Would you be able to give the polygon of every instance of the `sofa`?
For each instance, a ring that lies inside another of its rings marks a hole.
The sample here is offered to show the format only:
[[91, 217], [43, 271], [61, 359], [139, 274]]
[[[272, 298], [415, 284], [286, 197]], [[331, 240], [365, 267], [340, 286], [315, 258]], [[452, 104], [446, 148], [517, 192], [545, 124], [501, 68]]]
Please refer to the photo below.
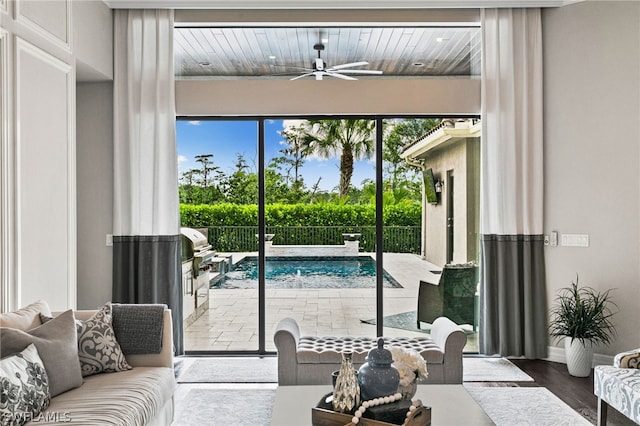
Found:
[[[83, 311], [68, 311], [51, 315], [46, 302], [39, 301], [15, 312], [0, 315], [0, 337], [2, 341], [2, 374], [3, 398], [8, 387], [16, 387], [8, 381], [8, 372], [11, 367], [10, 362], [27, 363], [31, 370], [29, 381], [38, 385], [43, 385], [42, 377], [47, 376], [45, 387], [49, 394], [31, 398], [33, 408], [39, 404], [46, 408], [42, 411], [27, 412], [0, 406], [3, 424], [58, 425], [63, 423], [85, 425], [169, 425], [173, 421], [175, 382], [173, 363], [173, 349], [171, 311], [163, 305], [155, 306], [156, 315], [150, 329], [136, 329], [136, 324], [129, 328], [144, 341], [143, 334], [156, 335], [155, 349], [146, 354], [143, 347], [126, 349], [118, 346], [118, 334], [114, 333], [113, 322], [116, 318], [109, 303], [99, 310]], [[30, 339], [34, 342], [21, 351], [24, 344], [20, 339]], [[83, 338], [88, 330], [93, 331], [92, 339]], [[137, 340], [135, 334], [128, 339]], [[32, 372], [41, 372], [40, 377]]]
[[[278, 385], [303, 385], [332, 384], [332, 372], [340, 369], [342, 352], [353, 352], [352, 363], [357, 370], [363, 364], [369, 351], [377, 345], [377, 339], [365, 337], [329, 337], [303, 336], [295, 319], [285, 317], [277, 325], [274, 336], [274, 340], [278, 356]], [[428, 374], [426, 383], [437, 384], [461, 384], [463, 377], [463, 350], [467, 339], [463, 330], [448, 318], [440, 317], [433, 322], [430, 337], [403, 337], [385, 338], [385, 346], [397, 346], [418, 351], [426, 361]]]
[[598, 426], [606, 426], [608, 406], [612, 407], [636, 423], [640, 425], [640, 348], [635, 350], [618, 354], [614, 358], [614, 365], [599, 365], [594, 368], [594, 392], [598, 399]]

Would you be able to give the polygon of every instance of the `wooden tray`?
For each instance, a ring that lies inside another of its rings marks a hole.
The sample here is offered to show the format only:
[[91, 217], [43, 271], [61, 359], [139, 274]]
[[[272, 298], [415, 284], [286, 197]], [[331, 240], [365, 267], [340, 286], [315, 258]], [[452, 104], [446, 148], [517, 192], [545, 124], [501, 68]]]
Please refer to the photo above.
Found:
[[[352, 415], [340, 413], [326, 409], [314, 407], [312, 410], [312, 426], [344, 426], [351, 423]], [[421, 406], [411, 413], [409, 420], [406, 424], [408, 426], [431, 426], [431, 407], [427, 407]], [[361, 418], [357, 426], [397, 426], [390, 423], [365, 418]]]

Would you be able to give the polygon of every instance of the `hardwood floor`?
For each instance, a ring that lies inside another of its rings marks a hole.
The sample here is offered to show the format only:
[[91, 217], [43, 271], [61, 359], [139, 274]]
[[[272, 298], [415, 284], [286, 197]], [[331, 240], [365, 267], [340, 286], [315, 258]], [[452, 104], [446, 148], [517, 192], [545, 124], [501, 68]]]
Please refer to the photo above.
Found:
[[[569, 375], [565, 364], [540, 360], [509, 359], [516, 365], [534, 379], [534, 383], [519, 382], [507, 384], [507, 386], [540, 386], [545, 387], [561, 399], [593, 424], [597, 424], [597, 399], [593, 392], [593, 373], [587, 378], [579, 378]], [[621, 426], [636, 425], [632, 421], [612, 408], [609, 408], [607, 425], [614, 426]]]

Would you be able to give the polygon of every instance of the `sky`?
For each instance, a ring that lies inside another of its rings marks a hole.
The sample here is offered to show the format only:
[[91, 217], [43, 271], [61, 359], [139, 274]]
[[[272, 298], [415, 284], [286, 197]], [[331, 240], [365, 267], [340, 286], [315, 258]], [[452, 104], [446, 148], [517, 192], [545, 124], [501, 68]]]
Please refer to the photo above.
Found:
[[[178, 155], [179, 178], [186, 171], [200, 168], [194, 157], [203, 154], [213, 154], [212, 162], [226, 174], [233, 172], [237, 154], [242, 154], [252, 171], [257, 171], [257, 164], [258, 122], [254, 120], [232, 120], [228, 121], [216, 120], [178, 120], [176, 126], [176, 135]], [[311, 157], [306, 159], [301, 169], [305, 184], [309, 189], [321, 177], [319, 186], [321, 190], [330, 191], [337, 187], [339, 180], [339, 158], [323, 159]], [[286, 127], [294, 124], [300, 120], [279, 120], [265, 120], [265, 155], [267, 164], [275, 157], [283, 155], [279, 151], [285, 148], [284, 141], [280, 133]], [[350, 183], [356, 187], [362, 187], [361, 183], [365, 178], [375, 180], [375, 164], [374, 159], [354, 162], [354, 174]]]

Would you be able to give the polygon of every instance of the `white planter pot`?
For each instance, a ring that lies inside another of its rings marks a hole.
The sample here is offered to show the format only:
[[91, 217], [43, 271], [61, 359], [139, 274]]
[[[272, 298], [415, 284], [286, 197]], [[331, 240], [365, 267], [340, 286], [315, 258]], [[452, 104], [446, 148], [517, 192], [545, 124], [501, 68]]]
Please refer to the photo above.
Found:
[[591, 342], [587, 341], [583, 341], [579, 339], [572, 339], [567, 336], [564, 340], [565, 346], [565, 352], [568, 371], [570, 375], [577, 377], [588, 377], [591, 372], [593, 356], [593, 348]]

